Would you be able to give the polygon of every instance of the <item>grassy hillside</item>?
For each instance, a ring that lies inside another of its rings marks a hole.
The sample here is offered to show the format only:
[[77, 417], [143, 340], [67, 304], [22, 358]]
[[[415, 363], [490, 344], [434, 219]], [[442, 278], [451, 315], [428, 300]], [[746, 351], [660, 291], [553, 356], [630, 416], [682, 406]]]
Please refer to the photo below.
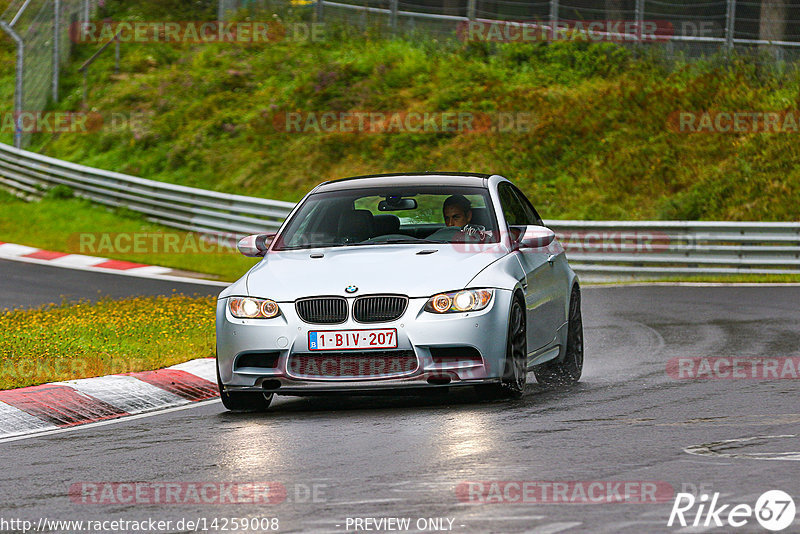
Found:
[[[323, 43], [216, 44], [212, 45], [124, 44], [121, 74], [112, 74], [112, 54], [106, 54], [91, 68], [89, 104], [92, 110], [105, 114], [135, 112], [139, 117], [127, 127], [81, 135], [37, 136], [34, 149], [57, 157], [155, 179], [237, 193], [294, 201], [319, 181], [355, 174], [431, 170], [498, 172], [516, 181], [531, 197], [545, 218], [618, 219], [800, 220], [800, 144], [793, 134], [681, 134], [667, 128], [668, 117], [677, 110], [797, 110], [800, 81], [795, 69], [778, 70], [744, 58], [678, 63], [609, 43], [471, 44], [438, 42], [426, 39], [383, 39], [341, 30]], [[277, 131], [272, 122], [284, 112], [353, 111], [409, 111], [530, 112], [535, 119], [534, 129], [520, 133], [288, 133]], [[61, 110], [81, 109], [80, 79], [67, 74]], [[77, 58], [88, 56], [98, 45], [85, 45]], [[8, 94], [4, 83], [0, 83], [0, 96]]]

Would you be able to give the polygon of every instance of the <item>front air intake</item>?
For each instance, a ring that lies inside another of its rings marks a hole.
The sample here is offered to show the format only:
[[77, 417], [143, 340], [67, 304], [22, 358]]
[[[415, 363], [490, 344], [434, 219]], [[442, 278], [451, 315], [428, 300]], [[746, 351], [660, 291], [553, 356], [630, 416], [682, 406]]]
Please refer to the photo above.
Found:
[[315, 297], [298, 300], [295, 304], [298, 315], [304, 322], [315, 324], [338, 324], [347, 321], [347, 301], [342, 297]]
[[401, 317], [405, 311], [408, 303], [407, 297], [394, 295], [377, 295], [360, 297], [355, 300], [353, 308], [353, 315], [355, 320], [362, 323], [373, 323], [393, 321]]
[[242, 354], [236, 359], [234, 369], [249, 368], [262, 368], [273, 369], [277, 367], [278, 360], [280, 353], [276, 351], [272, 352], [254, 352]]

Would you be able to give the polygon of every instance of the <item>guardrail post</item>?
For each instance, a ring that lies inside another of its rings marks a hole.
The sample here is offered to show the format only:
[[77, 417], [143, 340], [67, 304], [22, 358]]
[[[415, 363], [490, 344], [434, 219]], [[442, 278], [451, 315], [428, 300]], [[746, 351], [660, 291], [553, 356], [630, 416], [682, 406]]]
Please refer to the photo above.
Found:
[[636, 34], [637, 42], [640, 43], [642, 42], [642, 31], [644, 24], [644, 20], [645, 0], [636, 0], [635, 9], [635, 16]]
[[15, 41], [17, 48], [15, 75], [15, 90], [14, 109], [15, 117], [14, 146], [21, 149], [22, 141], [21, 116], [23, 108], [24, 74], [24, 43], [21, 37], [15, 32], [11, 26], [4, 21], [0, 21], [0, 27]]
[[87, 73], [88, 68], [82, 71], [83, 76], [82, 77], [82, 106], [85, 110], [87, 108], [88, 100], [88, 91], [87, 84], [88, 86]]
[[17, 149], [22, 147], [22, 133], [21, 115], [23, 110], [24, 90], [24, 59], [25, 51], [23, 43], [21, 39], [18, 45], [17, 56], [15, 88], [15, 112], [16, 114], [15, 121], [14, 144]]
[[83, 106], [86, 107], [88, 102], [88, 69], [101, 53], [113, 43], [115, 43], [115, 69], [118, 73], [119, 67], [119, 55], [120, 31], [117, 31], [111, 40], [102, 45], [97, 51], [78, 68], [78, 71], [83, 74]]
[[362, 15], [361, 19], [362, 29], [366, 31], [368, 24], [368, 20], [369, 6], [367, 0], [362, 0], [364, 1], [363, 8], [361, 11], [361, 15]]
[[476, 0], [468, 0], [467, 7], [467, 16], [469, 20], [474, 20], [476, 17]]
[[324, 6], [323, 0], [316, 0], [316, 22], [319, 23], [323, 22]]
[[117, 75], [120, 71], [120, 39], [118, 33], [115, 37], [115, 72]]
[[729, 51], [733, 49], [734, 45], [735, 18], [736, 0], [727, 0], [726, 25], [725, 33], [726, 41], [726, 47]]
[[559, 20], [559, 0], [550, 0], [550, 9], [549, 22], [551, 29], [551, 39], [556, 41], [557, 35], [557, 28]]
[[60, 63], [60, 23], [61, 17], [60, 0], [54, 0], [54, 13], [53, 36], [53, 63], [52, 86], [52, 90], [53, 100], [57, 102], [59, 99], [59, 85]]
[[390, 25], [393, 33], [397, 31], [398, 19], [398, 0], [390, 0]]

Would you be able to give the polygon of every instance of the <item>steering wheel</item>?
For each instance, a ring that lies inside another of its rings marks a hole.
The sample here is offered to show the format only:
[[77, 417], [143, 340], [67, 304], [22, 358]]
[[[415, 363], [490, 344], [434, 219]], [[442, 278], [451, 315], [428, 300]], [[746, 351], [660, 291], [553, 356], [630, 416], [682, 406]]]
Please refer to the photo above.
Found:
[[481, 225], [474, 224], [468, 223], [461, 229], [464, 234], [469, 237], [476, 237], [482, 241], [486, 238], [487, 232], [485, 226]]

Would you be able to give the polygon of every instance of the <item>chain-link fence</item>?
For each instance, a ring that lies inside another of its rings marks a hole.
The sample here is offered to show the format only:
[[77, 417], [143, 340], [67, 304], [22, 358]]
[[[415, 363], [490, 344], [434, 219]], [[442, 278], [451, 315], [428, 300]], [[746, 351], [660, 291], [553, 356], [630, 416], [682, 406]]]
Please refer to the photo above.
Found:
[[[313, 7], [318, 21], [341, 21], [355, 25], [384, 26], [392, 31], [419, 30], [496, 41], [572, 37], [581, 33], [595, 39], [628, 42], [657, 42], [674, 51], [682, 50], [694, 55], [712, 53], [722, 48], [737, 48], [756, 47], [768, 50], [780, 60], [793, 51], [800, 56], [800, 0], [482, 0], [314, 0]], [[263, 6], [274, 8], [278, 4], [305, 5], [313, 0], [220, 0], [219, 9], [220, 21], [238, 9], [248, 9], [251, 13]]]
[[14, 111], [16, 124], [14, 139], [15, 146], [20, 147], [28, 145], [30, 134], [23, 131], [21, 124], [23, 114], [36, 113], [43, 111], [51, 99], [57, 102], [60, 70], [69, 57], [72, 40], [70, 36], [76, 23], [88, 20], [93, 7], [93, 0], [13, 0], [0, 17], [0, 26], [13, 41], [17, 49]]

